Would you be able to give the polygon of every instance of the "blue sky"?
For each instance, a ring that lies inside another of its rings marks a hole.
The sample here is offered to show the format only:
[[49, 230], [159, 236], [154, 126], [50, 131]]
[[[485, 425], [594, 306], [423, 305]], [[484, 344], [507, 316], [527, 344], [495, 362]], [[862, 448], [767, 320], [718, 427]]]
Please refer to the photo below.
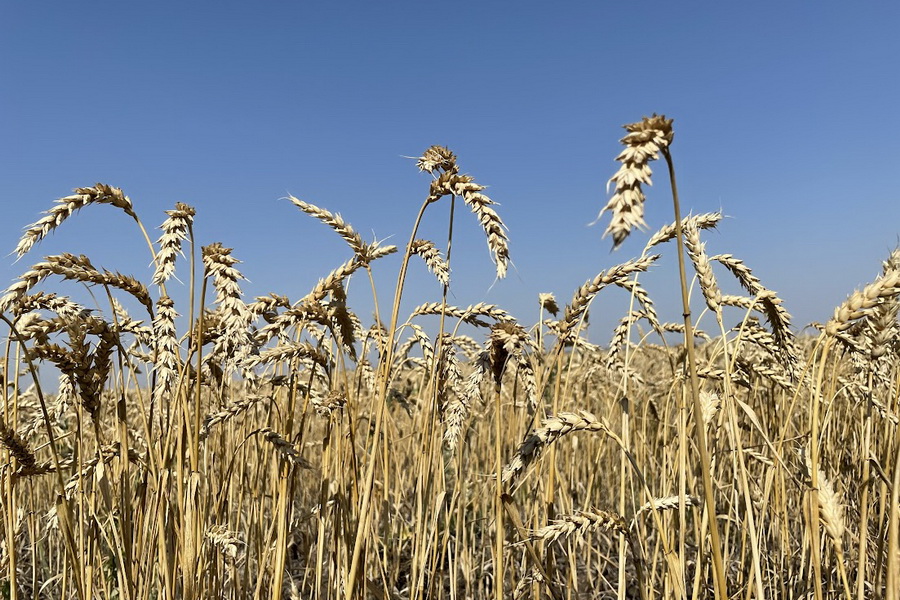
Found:
[[[743, 260], [784, 299], [797, 324], [826, 319], [849, 292], [873, 279], [900, 234], [896, 108], [900, 105], [900, 4], [885, 2], [642, 2], [462, 2], [449, 3], [393, 2], [173, 2], [3, 3], [0, 11], [0, 187], [5, 195], [0, 246], [11, 252], [23, 228], [73, 188], [100, 181], [124, 188], [148, 229], [157, 227], [177, 200], [195, 206], [198, 245], [219, 241], [234, 248], [251, 296], [272, 291], [298, 298], [350, 255], [338, 237], [282, 199], [288, 193], [341, 214], [365, 236], [404, 244], [429, 182], [408, 158], [437, 143], [456, 151], [462, 169], [486, 186], [508, 228], [514, 266], [508, 278], [496, 283], [482, 233], [471, 214], [459, 211], [453, 251], [452, 302], [462, 305], [486, 300], [508, 308], [528, 326], [537, 320], [537, 293], [553, 291], [562, 304], [584, 280], [639, 253], [649, 234], [636, 233], [615, 253], [601, 236], [607, 220], [588, 228], [608, 198], [604, 184], [615, 171], [622, 125], [657, 111], [675, 119], [674, 155], [684, 211], [723, 210], [729, 218], [707, 236], [710, 253], [730, 252]], [[96, 265], [150, 279], [149, 254], [134, 224], [108, 206], [94, 206], [64, 225], [23, 260], [0, 258], [2, 286], [46, 255], [66, 251], [88, 254]], [[645, 282], [665, 319], [679, 320], [673, 247]], [[663, 164], [656, 163], [645, 216], [652, 231], [673, 219]], [[594, 306], [592, 339], [602, 344], [622, 312], [622, 294], [610, 294]], [[411, 276], [408, 306], [440, 298], [440, 287], [419, 268]], [[422, 234], [444, 245], [446, 204], [429, 209]], [[383, 305], [389, 301], [400, 259], [391, 257], [376, 265]], [[360, 279], [351, 286], [361, 314], [370, 312], [367, 285]]]

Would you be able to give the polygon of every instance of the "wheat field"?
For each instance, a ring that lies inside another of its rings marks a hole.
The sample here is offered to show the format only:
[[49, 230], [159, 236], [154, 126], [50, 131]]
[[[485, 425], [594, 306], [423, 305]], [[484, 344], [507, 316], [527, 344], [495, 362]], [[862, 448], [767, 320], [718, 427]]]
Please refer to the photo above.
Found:
[[[416, 161], [429, 179], [409, 241], [400, 247], [367, 241], [338, 214], [290, 196], [289, 202], [345, 240], [348, 252], [321, 266], [322, 278], [305, 297], [244, 297], [236, 253], [221, 243], [195, 241], [193, 223], [203, 212], [181, 202], [167, 212], [155, 243], [123, 190], [104, 184], [76, 189], [25, 229], [14, 254], [30, 260], [45, 237], [82, 209], [102, 202], [126, 213], [146, 242], [154, 264], [146, 281], [98, 266], [84, 255], [43, 256], [2, 294], [4, 396], [0, 424], [0, 598], [154, 599], [249, 598], [394, 599], [571, 598], [900, 599], [900, 446], [898, 405], [900, 250], [885, 258], [881, 275], [802, 337], [782, 300], [736, 255], [707, 253], [704, 237], [722, 218], [720, 212], [682, 216], [675, 179], [673, 121], [656, 115], [628, 125], [603, 216], [614, 248], [631, 235], [646, 235], [644, 253], [591, 274], [565, 305], [549, 292], [533, 299], [536, 323], [520, 323], [499, 305], [449, 303], [453, 219], [477, 219], [500, 279], [510, 267], [510, 238], [494, 203], [448, 148], [433, 145]], [[682, 321], [664, 322], [641, 278], [665, 254], [678, 256]], [[602, 346], [588, 341], [586, 323], [594, 299], [613, 292], [628, 298], [629, 308]], [[652, 163], [671, 182], [672, 198], [657, 192], [651, 201], [673, 205], [671, 224], [647, 235], [642, 212]], [[422, 297], [411, 314], [400, 314], [410, 269], [428, 269], [444, 293]], [[420, 239], [417, 225], [434, 205], [450, 211], [447, 240]], [[392, 253], [401, 257], [394, 290], [378, 289], [373, 274]], [[346, 285], [352, 277], [376, 308], [368, 323], [356, 314]], [[93, 306], [49, 290], [90, 288]]]

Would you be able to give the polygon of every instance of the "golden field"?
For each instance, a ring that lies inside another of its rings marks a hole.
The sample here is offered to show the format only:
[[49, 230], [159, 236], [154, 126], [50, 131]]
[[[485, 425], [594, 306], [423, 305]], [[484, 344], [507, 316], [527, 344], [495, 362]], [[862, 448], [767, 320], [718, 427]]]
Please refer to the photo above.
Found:
[[[798, 336], [787, 307], [737, 256], [707, 253], [703, 234], [720, 223], [721, 213], [681, 216], [672, 158], [673, 122], [657, 115], [626, 126], [606, 232], [615, 247], [643, 223], [644, 190], [656, 159], [672, 185], [672, 223], [648, 235], [643, 254], [591, 274], [566, 305], [547, 293], [534, 299], [536, 323], [520, 323], [500, 306], [448, 303], [454, 219], [477, 219], [501, 279], [511, 258], [506, 228], [481, 184], [463, 173], [452, 151], [433, 145], [416, 163], [431, 178], [408, 242], [398, 247], [368, 242], [340, 215], [291, 197], [290, 202], [347, 241], [347, 257], [300, 300], [276, 294], [246, 299], [233, 251], [219, 243], [195, 246], [193, 207], [180, 203], [168, 212], [155, 243], [123, 190], [102, 184], [75, 190], [24, 231], [15, 253], [32, 257], [41, 240], [81, 209], [102, 202], [132, 217], [154, 260], [154, 276], [147, 282], [96, 266], [87, 257], [64, 253], [40, 259], [2, 294], [5, 396], [0, 423], [0, 598], [154, 599], [257, 598], [387, 599], [572, 598], [900, 599], [900, 445], [898, 407], [900, 251], [886, 257], [880, 278], [849, 296], [815, 335]], [[664, 253], [678, 256], [682, 322], [663, 321], [640, 278]], [[629, 307], [603, 347], [588, 341], [585, 324], [593, 300], [610, 289], [629, 297]], [[400, 314], [408, 270], [426, 268], [439, 280], [442, 297], [423, 297], [411, 314]], [[450, 209], [447, 240], [424, 240], [416, 232], [425, 212]], [[47, 289], [65, 279], [90, 286], [97, 305], [88, 307]], [[382, 256], [401, 256], [394, 290], [378, 289], [373, 274]], [[346, 284], [352, 277], [377, 309], [371, 323], [357, 317]], [[188, 289], [184, 299], [166, 294], [176, 273]]]

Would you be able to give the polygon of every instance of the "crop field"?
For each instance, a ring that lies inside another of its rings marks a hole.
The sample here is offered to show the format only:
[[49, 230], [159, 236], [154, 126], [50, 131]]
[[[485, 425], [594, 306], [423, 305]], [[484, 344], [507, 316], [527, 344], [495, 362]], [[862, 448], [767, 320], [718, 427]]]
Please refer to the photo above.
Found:
[[[424, 182], [416, 226], [395, 245], [368, 241], [336, 212], [292, 197], [289, 202], [346, 241], [346, 254], [322, 259], [322, 278], [304, 297], [244, 297], [237, 249], [195, 240], [193, 224], [203, 213], [182, 202], [149, 223], [123, 191], [104, 183], [74, 190], [26, 228], [14, 252], [29, 268], [1, 294], [4, 392], [0, 421], [0, 599], [159, 600], [223, 598], [408, 599], [869, 599], [900, 600], [900, 405], [898, 401], [900, 250], [885, 257], [880, 276], [802, 334], [783, 301], [736, 255], [707, 253], [704, 237], [723, 219], [720, 213], [690, 214], [678, 203], [672, 121], [656, 115], [627, 126], [602, 223], [614, 249], [629, 235], [647, 240], [640, 256], [605, 255], [611, 263], [584, 274], [584, 286], [533, 298], [535, 322], [519, 322], [500, 305], [456, 305], [450, 292], [454, 221], [477, 220], [500, 279], [510, 268], [510, 238], [496, 205], [450, 149], [432, 145], [416, 160]], [[134, 219], [134, 234], [145, 239], [154, 265], [146, 281], [110, 270], [80, 254], [39, 255], [41, 241], [72, 218], [89, 219], [93, 204], [106, 204]], [[666, 322], [641, 280], [666, 254], [678, 258], [677, 322]], [[601, 346], [589, 340], [586, 323], [594, 300], [611, 293], [628, 298], [628, 308]], [[672, 205], [670, 223], [647, 232], [642, 211], [652, 177], [659, 182], [650, 201]], [[447, 214], [446, 240], [422, 240], [416, 232], [424, 213]], [[408, 272], [428, 270], [444, 293], [422, 294], [406, 285]], [[392, 253], [395, 287], [376, 284]], [[357, 315], [355, 294], [375, 307], [373, 316]], [[53, 289], [87, 291], [93, 305]]]

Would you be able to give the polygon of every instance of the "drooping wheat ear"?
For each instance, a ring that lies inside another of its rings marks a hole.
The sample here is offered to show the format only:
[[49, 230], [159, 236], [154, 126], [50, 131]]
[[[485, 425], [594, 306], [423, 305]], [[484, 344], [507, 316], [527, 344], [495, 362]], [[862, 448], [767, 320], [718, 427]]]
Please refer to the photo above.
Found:
[[525, 329], [516, 323], [508, 322], [499, 322], [492, 327], [489, 339], [489, 349], [492, 373], [495, 383], [500, 383], [508, 361], [512, 358], [518, 361], [522, 357], [527, 349], [537, 351], [535, 343]]
[[531, 591], [530, 589], [533, 584], [542, 584], [546, 583], [546, 580], [539, 570], [533, 569], [519, 580], [513, 593], [513, 599], [516, 600], [526, 598]]
[[307, 469], [312, 469], [313, 467], [290, 442], [284, 439], [282, 435], [267, 427], [256, 431], [250, 435], [259, 434], [274, 447], [281, 457], [292, 465]]
[[550, 524], [534, 532], [531, 538], [533, 540], [541, 540], [549, 543], [561, 538], [573, 536], [581, 537], [590, 533], [601, 529], [617, 533], [626, 536], [630, 533], [624, 519], [619, 515], [609, 511], [595, 510], [593, 511], [579, 511], [573, 514], [565, 515], [558, 519], [552, 520]]
[[845, 529], [844, 514], [844, 508], [840, 496], [835, 490], [831, 482], [822, 470], [819, 470], [818, 477], [818, 493], [820, 514], [825, 530], [838, 548], [842, 547], [842, 540]]
[[719, 254], [711, 257], [709, 260], [718, 262], [731, 272], [738, 280], [742, 287], [752, 294], [756, 294], [765, 289], [758, 277], [753, 274], [751, 269], [741, 260], [730, 254]]
[[156, 384], [153, 390], [152, 399], [156, 406], [162, 406], [163, 399], [170, 394], [178, 376], [179, 352], [175, 320], [178, 315], [174, 308], [174, 302], [170, 297], [163, 295], [157, 302], [157, 314], [153, 324], [153, 339], [155, 343], [155, 362]]
[[641, 122], [624, 125], [628, 134], [619, 141], [626, 147], [615, 159], [623, 164], [608, 183], [615, 183], [616, 187], [615, 193], [598, 215], [598, 219], [607, 211], [612, 211], [612, 220], [602, 236], [612, 235], [615, 249], [621, 244], [635, 227], [642, 228], [646, 227], [643, 217], [645, 196], [642, 190], [642, 184], [652, 185], [649, 162], [657, 159], [659, 150], [668, 148], [673, 139], [672, 120], [655, 114], [651, 117], [645, 117]]
[[335, 269], [324, 278], [319, 281], [312, 291], [297, 304], [305, 304], [319, 302], [325, 299], [331, 291], [335, 289], [338, 285], [343, 285], [343, 281], [364, 265], [355, 257], [353, 257]]
[[467, 192], [462, 196], [465, 202], [477, 217], [487, 237], [487, 244], [493, 255], [497, 276], [500, 280], [506, 276], [509, 260], [508, 239], [505, 232], [506, 228], [499, 216], [491, 207], [495, 203], [482, 193]]
[[269, 323], [258, 331], [255, 337], [258, 345], [262, 346], [272, 339], [278, 337], [283, 337], [291, 327], [299, 327], [306, 322], [327, 323], [329, 319], [326, 309], [319, 302], [298, 302], [280, 314], [274, 315]]
[[218, 312], [221, 318], [221, 334], [216, 341], [214, 351], [217, 355], [230, 357], [229, 364], [236, 364], [247, 356], [251, 349], [252, 341], [248, 328], [252, 316], [241, 298], [242, 294], [238, 282], [244, 278], [234, 265], [241, 262], [231, 256], [232, 249], [224, 247], [221, 243], [216, 242], [202, 248], [202, 259], [206, 277], [211, 277], [216, 291], [215, 301], [218, 305]]
[[246, 544], [238, 535], [237, 533], [229, 530], [223, 525], [215, 525], [207, 531], [206, 536], [210, 543], [214, 546], [228, 559], [232, 561], [237, 560], [242, 549]]
[[431, 369], [434, 362], [434, 347], [429, 337], [421, 327], [415, 324], [411, 324], [410, 326], [413, 331], [413, 336], [416, 342], [420, 346], [427, 369]]
[[165, 211], [168, 217], [161, 226], [163, 233], [157, 241], [160, 247], [157, 257], [157, 265], [151, 282], [155, 285], [162, 285], [173, 275], [175, 268], [176, 255], [182, 254], [182, 242], [186, 239], [196, 212], [194, 208], [186, 204], [178, 202], [173, 210]]
[[433, 302], [420, 305], [414, 309], [409, 318], [424, 315], [440, 315], [443, 309], [445, 316], [460, 319], [464, 322], [482, 327], [490, 327], [488, 323], [477, 318], [483, 316], [502, 322], [511, 322], [515, 320], [510, 314], [493, 304], [479, 303], [463, 308], [444, 305], [438, 302]]
[[321, 221], [330, 227], [344, 239], [356, 255], [360, 256], [364, 254], [367, 245], [363, 240], [359, 233], [354, 230], [349, 224], [345, 222], [339, 213], [333, 213], [309, 203], [303, 201], [291, 195], [286, 198], [301, 210], [306, 213]]
[[439, 249], [431, 241], [422, 239], [415, 239], [410, 246], [410, 253], [421, 256], [427, 267], [443, 286], [448, 286], [450, 271], [447, 263], [442, 256]]
[[694, 224], [690, 223], [684, 230], [685, 245], [689, 256], [696, 270], [701, 290], [707, 305], [711, 311], [718, 312], [721, 306], [721, 292], [711, 267], [710, 260], [705, 250], [705, 243], [701, 242], [699, 230]]
[[[86, 407], [99, 407], [103, 390], [112, 365], [111, 359], [113, 350], [119, 345], [119, 338], [113, 329], [105, 322], [101, 320], [103, 327], [99, 334], [99, 339], [92, 357], [85, 359], [90, 361], [90, 368], [85, 379], [80, 382], [81, 386], [82, 400]], [[92, 416], [96, 414], [96, 409], [88, 409]]]
[[450, 453], [455, 452], [463, 426], [469, 414], [472, 403], [476, 400], [482, 399], [480, 387], [486, 373], [491, 370], [490, 357], [489, 352], [483, 350], [473, 362], [474, 368], [471, 374], [467, 377], [455, 399], [450, 401], [444, 412], [444, 440]]
[[[686, 229], [690, 223], [701, 230], [715, 228], [723, 217], [722, 213], [716, 212], [714, 213], [706, 213], [687, 217], [682, 219], [682, 228]], [[676, 229], [675, 222], [664, 226], [653, 235], [647, 243], [644, 250], [645, 253], [655, 246], [675, 239], [676, 235]]]
[[460, 393], [461, 383], [463, 379], [456, 350], [453, 345], [452, 336], [448, 333], [443, 333], [439, 340], [436, 366], [435, 370], [437, 375], [436, 388], [437, 401], [440, 417], [443, 422], [447, 408], [452, 399]]
[[502, 479], [503, 484], [512, 484], [526, 467], [536, 460], [547, 446], [567, 434], [576, 431], [609, 432], [608, 427], [594, 415], [586, 411], [578, 411], [577, 413], [563, 412], [543, 421], [542, 427], [527, 435], [519, 447], [514, 457], [504, 469]]
[[272, 323], [277, 317], [277, 308], [289, 308], [291, 304], [288, 297], [280, 295], [271, 292], [268, 296], [255, 297], [255, 301], [246, 306], [254, 318], [261, 317], [268, 323]]
[[[881, 304], [875, 306], [870, 317], [866, 319], [863, 334], [870, 356], [873, 360], [882, 357], [890, 350], [891, 342], [897, 338], [898, 327], [897, 318], [900, 305], [896, 296], [885, 299]], [[900, 269], [900, 248], [893, 250], [888, 259], [883, 263], [882, 270], [883, 274], [893, 270]]]
[[854, 292], [841, 306], [837, 307], [832, 318], [825, 326], [826, 334], [833, 336], [850, 328], [854, 321], [872, 313], [872, 308], [888, 298], [892, 298], [900, 294], [900, 270], [889, 270], [873, 283], [868, 285], [861, 291]]
[[323, 398], [314, 395], [310, 398], [317, 414], [321, 417], [331, 419], [342, 412], [347, 403], [347, 397], [344, 392], [337, 390], [332, 390]]
[[[676, 495], [660, 498], [656, 498], [649, 501], [644, 504], [635, 512], [628, 529], [632, 529], [640, 517], [654, 510], [659, 511], [673, 510], [678, 508], [680, 503], [680, 497]], [[699, 498], [689, 495], [685, 495], [685, 504], [691, 506], [699, 506], [701, 502]]]
[[632, 293], [641, 305], [643, 309], [643, 315], [654, 329], [660, 330], [661, 326], [655, 308], [647, 290], [641, 286], [639, 282], [635, 279], [626, 279], [615, 281], [616, 285]]
[[432, 174], [438, 174], [443, 171], [450, 171], [456, 167], [456, 155], [446, 147], [434, 145], [425, 150], [422, 156], [418, 158], [417, 163], [418, 169], [423, 172], [428, 172]]
[[621, 356], [621, 351], [625, 346], [628, 339], [628, 334], [633, 324], [642, 318], [647, 318], [647, 313], [644, 311], [631, 311], [621, 319], [618, 325], [614, 328], [607, 355], [605, 359], [605, 364], [608, 369], [614, 369], [619, 370], [625, 365]]
[[254, 364], [262, 365], [271, 364], [277, 364], [288, 361], [297, 360], [307, 360], [318, 365], [324, 369], [326, 373], [330, 371], [330, 362], [327, 356], [326, 356], [310, 343], [306, 342], [286, 342], [277, 346], [263, 350], [253, 360]]
[[25, 296], [21, 297], [14, 309], [14, 315], [19, 315], [36, 310], [47, 310], [55, 312], [64, 320], [72, 320], [85, 319], [89, 317], [91, 311], [67, 297], [51, 293], [39, 292], [33, 295]]
[[[765, 315], [771, 327], [777, 343], [782, 347], [782, 355], [786, 365], [792, 365], [797, 362], [797, 352], [793, 339], [793, 334], [790, 330], [791, 316], [783, 306], [783, 302], [774, 291], [767, 289], [744, 262], [730, 254], [718, 254], [709, 259], [720, 263], [733, 274], [743, 288], [751, 295], [757, 297], [762, 306], [761, 312]], [[720, 303], [728, 305], [749, 308], [753, 301], [734, 296], [720, 296]]]
[[721, 406], [721, 401], [717, 393], [705, 390], [701, 390], [700, 395], [701, 414], [704, 425], [708, 427], [715, 417]]
[[0, 444], [7, 449], [10, 453], [18, 462], [17, 470], [32, 471], [37, 465], [36, 456], [28, 444], [13, 428], [8, 426], [7, 423], [0, 419]]
[[750, 317], [742, 325], [734, 328], [735, 331], [742, 329], [741, 337], [741, 341], [755, 344], [766, 351], [774, 357], [781, 357], [783, 348], [777, 342], [774, 335], [763, 328], [756, 317]]
[[94, 187], [75, 188], [75, 194], [58, 199], [53, 207], [45, 213], [44, 217], [27, 227], [15, 250], [16, 256], [21, 257], [31, 250], [33, 246], [62, 224], [69, 217], [78, 210], [89, 204], [100, 203], [109, 204], [121, 209], [132, 218], [137, 219], [130, 200], [121, 189], [97, 182]]
[[356, 332], [361, 328], [358, 317], [348, 309], [346, 291], [343, 284], [338, 284], [331, 292], [331, 301], [326, 304], [326, 309], [329, 319], [328, 325], [333, 337], [340, 345], [343, 350], [356, 361]]
[[597, 275], [593, 280], [587, 282], [576, 291], [571, 302], [565, 309], [563, 318], [558, 325], [560, 338], [568, 340], [572, 337], [574, 332], [578, 330], [578, 325], [588, 306], [598, 292], [607, 286], [625, 280], [630, 274], [646, 271], [653, 262], [658, 259], [660, 255], [651, 255], [638, 258], [614, 267]]
[[539, 303], [542, 309], [554, 316], [558, 316], [559, 308], [555, 296], [551, 293], [539, 293], [538, 298]]
[[85, 255], [78, 256], [68, 253], [59, 255], [47, 257], [44, 262], [38, 263], [20, 277], [18, 282], [10, 286], [0, 300], [0, 310], [9, 310], [31, 289], [51, 274], [59, 275], [66, 279], [118, 288], [132, 295], [153, 315], [153, 303], [145, 286], [134, 278], [105, 270], [100, 273]]
[[229, 420], [241, 414], [259, 402], [273, 399], [269, 396], [255, 394], [251, 394], [240, 398], [227, 405], [220, 410], [210, 414], [205, 417], [200, 430], [200, 439], [203, 440], [207, 438], [211, 429], [216, 426]]
[[[78, 489], [79, 482], [90, 479], [94, 474], [97, 466], [101, 463], [108, 464], [115, 458], [121, 456], [121, 444], [118, 442], [114, 442], [98, 449], [96, 456], [82, 463], [83, 465], [82, 469], [67, 480], [64, 486], [64, 491], [67, 498], [71, 498]], [[128, 461], [132, 463], [138, 464], [144, 461], [140, 453], [134, 448], [128, 448], [127, 453]]]
[[428, 171], [437, 176], [431, 183], [429, 195], [426, 202], [435, 202], [448, 195], [459, 196], [477, 217], [487, 237], [487, 245], [493, 256], [493, 260], [496, 266], [497, 277], [502, 279], [506, 274], [509, 260], [508, 239], [505, 225], [492, 206], [497, 204], [482, 192], [486, 187], [476, 183], [470, 175], [459, 174], [459, 169], [455, 162], [455, 155], [445, 148], [431, 146], [417, 162], [421, 171]]

